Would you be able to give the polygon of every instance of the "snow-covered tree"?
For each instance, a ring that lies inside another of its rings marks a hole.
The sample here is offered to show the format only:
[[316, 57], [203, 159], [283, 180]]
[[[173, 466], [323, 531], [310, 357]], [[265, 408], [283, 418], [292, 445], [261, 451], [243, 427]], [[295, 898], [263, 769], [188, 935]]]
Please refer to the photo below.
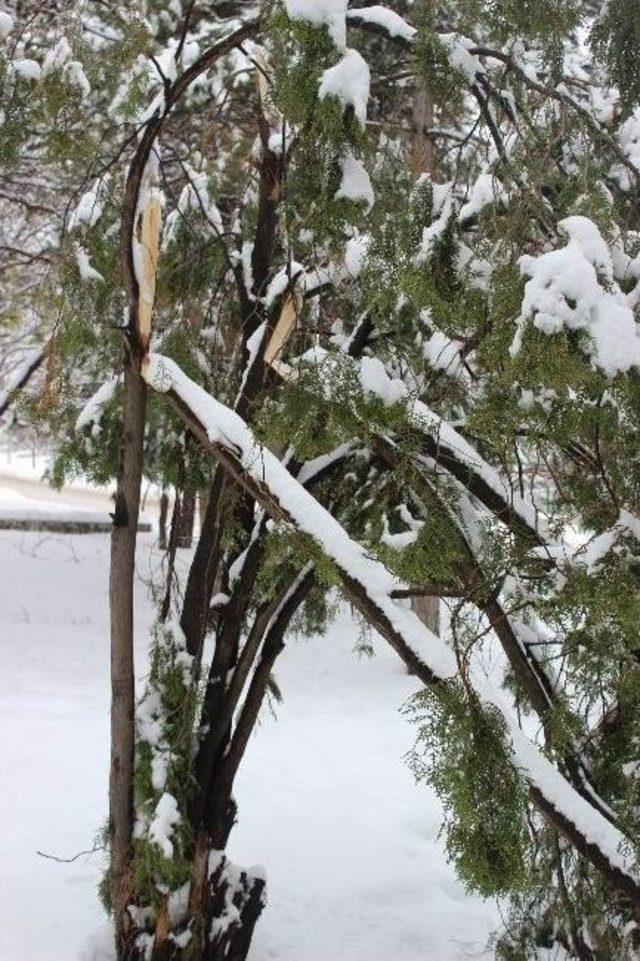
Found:
[[[235, 818], [233, 783], [264, 701], [278, 690], [272, 672], [291, 624], [321, 623], [336, 585], [403, 660], [421, 686], [409, 708], [421, 732], [412, 763], [443, 798], [448, 852], [469, 887], [508, 898], [512, 915], [496, 939], [496, 956], [509, 960], [543, 958], [550, 947], [579, 959], [632, 958], [636, 949], [638, 813], [640, 476], [637, 465], [640, 267], [637, 199], [640, 180], [637, 19], [628, 0], [529, 2], [464, 0], [389, 8], [323, 0], [286, 0], [257, 7], [186, 2], [101, 5], [16, 4], [0, 16], [5, 48], [0, 136], [7, 180], [0, 201], [13, 211], [0, 309], [15, 318], [10, 343], [29, 338], [40, 380], [16, 380], [23, 402], [61, 440], [56, 478], [76, 469], [102, 480], [117, 473], [111, 576], [113, 704], [108, 876], [103, 891], [115, 922], [118, 958], [245, 958], [264, 901], [265, 877], [232, 865], [224, 852]], [[135, 705], [132, 650], [135, 545], [143, 471], [185, 496], [206, 492], [206, 509], [186, 584], [176, 583], [177, 507], [152, 644], [151, 673]], [[447, 618], [440, 638], [412, 610], [412, 598], [440, 597]], [[483, 654], [501, 651], [490, 676]]]

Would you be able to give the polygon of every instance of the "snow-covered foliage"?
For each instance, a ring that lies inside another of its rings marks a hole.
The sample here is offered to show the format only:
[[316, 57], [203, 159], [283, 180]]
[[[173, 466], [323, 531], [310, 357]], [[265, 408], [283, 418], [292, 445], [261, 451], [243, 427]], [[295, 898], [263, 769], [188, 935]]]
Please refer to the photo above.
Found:
[[[634, 865], [640, 822], [636, 803], [640, 692], [637, 674], [640, 358], [640, 225], [637, 204], [640, 167], [637, 63], [621, 40], [630, 0], [612, 0], [600, 14], [571, 0], [521, 4], [457, 3], [348, 8], [344, 0], [284, 0], [256, 18], [243, 8], [193, 12], [182, 4], [151, 2], [144, 17], [106, 8], [60, 23], [46, 13], [23, 29], [11, 15], [0, 19], [3, 48], [2, 160], [9, 174], [0, 202], [11, 214], [0, 308], [12, 325], [5, 352], [26, 326], [46, 358], [18, 407], [59, 438], [57, 478], [80, 469], [103, 481], [116, 476], [118, 459], [146, 411], [121, 403], [144, 397], [140, 370], [154, 392], [139, 442], [147, 475], [188, 495], [211, 488], [200, 548], [185, 587], [175, 573], [175, 543], [170, 545], [156, 665], [138, 715], [137, 848], [132, 867], [141, 951], [163, 930], [165, 902], [204, 861], [202, 846], [222, 851], [233, 819], [232, 784], [263, 700], [280, 696], [271, 672], [293, 614], [317, 625], [327, 614], [326, 589], [338, 581], [424, 684], [415, 710], [437, 746], [431, 762], [414, 765], [443, 796], [450, 855], [469, 886], [512, 897], [513, 920], [500, 957], [534, 960], [550, 927], [555, 948], [582, 959], [592, 954], [623, 961], [626, 929], [640, 896]], [[448, 623], [440, 639], [426, 631], [407, 600], [422, 593], [448, 599]], [[187, 720], [178, 733], [169, 722], [166, 685], [172, 683]], [[476, 655], [493, 643], [503, 652], [489, 684]], [[216, 918], [218, 937], [232, 938], [238, 919], [225, 901]], [[205, 639], [213, 637], [213, 657], [204, 664]]]
[[[566, 246], [535, 257], [526, 254], [518, 261], [522, 273], [530, 278], [526, 283], [518, 331], [511, 348], [512, 355], [517, 354], [521, 348], [523, 330], [528, 320], [532, 320], [535, 327], [546, 334], [555, 334], [563, 330], [585, 331], [588, 337], [585, 349], [594, 364], [610, 377], [640, 365], [640, 330], [631, 305], [615, 280], [611, 252], [593, 222], [583, 216], [572, 216], [558, 222], [558, 229], [569, 238]], [[640, 258], [629, 265], [628, 276], [635, 281], [640, 275]]]
[[370, 77], [369, 68], [366, 62], [357, 50], [348, 49], [338, 63], [324, 71], [320, 79], [318, 94], [321, 100], [328, 96], [336, 97], [344, 107], [351, 106], [358, 121], [364, 127], [366, 123], [367, 104], [369, 97]]

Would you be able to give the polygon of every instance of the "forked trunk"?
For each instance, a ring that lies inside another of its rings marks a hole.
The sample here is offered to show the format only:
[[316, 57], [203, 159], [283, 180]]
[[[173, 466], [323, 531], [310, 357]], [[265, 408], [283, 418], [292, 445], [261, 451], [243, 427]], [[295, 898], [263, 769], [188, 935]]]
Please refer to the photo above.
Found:
[[259, 868], [241, 868], [231, 862], [223, 852], [211, 851], [207, 858], [209, 876], [196, 914], [192, 915], [189, 922], [183, 922], [172, 929], [169, 909], [165, 905], [158, 920], [152, 943], [149, 935], [141, 933], [134, 939], [126, 956], [126, 961], [246, 961], [252, 940], [254, 929], [266, 902], [265, 878]]

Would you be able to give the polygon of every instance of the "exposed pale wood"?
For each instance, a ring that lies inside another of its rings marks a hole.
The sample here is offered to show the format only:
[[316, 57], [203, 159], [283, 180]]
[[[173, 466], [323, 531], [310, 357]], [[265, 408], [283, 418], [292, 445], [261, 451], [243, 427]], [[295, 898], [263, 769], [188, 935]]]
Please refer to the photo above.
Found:
[[151, 325], [152, 315], [155, 298], [156, 278], [159, 254], [159, 243], [162, 211], [158, 197], [152, 196], [140, 215], [138, 229], [138, 239], [141, 270], [138, 275], [139, 291], [138, 314], [138, 332], [143, 353], [148, 349], [151, 333]]
[[278, 318], [272, 334], [264, 353], [264, 363], [271, 366], [281, 353], [288, 339], [295, 328], [302, 305], [302, 296], [294, 282], [293, 286], [285, 293]]

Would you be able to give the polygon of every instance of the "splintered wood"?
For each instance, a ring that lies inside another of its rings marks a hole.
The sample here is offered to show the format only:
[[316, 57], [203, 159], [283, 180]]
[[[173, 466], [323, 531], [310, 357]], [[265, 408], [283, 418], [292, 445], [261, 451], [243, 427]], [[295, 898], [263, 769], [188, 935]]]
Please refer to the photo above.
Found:
[[139, 259], [138, 281], [139, 287], [137, 317], [140, 342], [143, 352], [147, 352], [150, 343], [152, 314], [155, 297], [157, 267], [159, 255], [159, 245], [162, 211], [158, 197], [152, 196], [139, 217], [137, 238]]
[[289, 375], [289, 368], [281, 362], [280, 356], [284, 347], [295, 327], [303, 302], [302, 294], [295, 285], [284, 294], [279, 316], [268, 344], [265, 350], [264, 359], [265, 364], [272, 367], [283, 376], [285, 372]]

